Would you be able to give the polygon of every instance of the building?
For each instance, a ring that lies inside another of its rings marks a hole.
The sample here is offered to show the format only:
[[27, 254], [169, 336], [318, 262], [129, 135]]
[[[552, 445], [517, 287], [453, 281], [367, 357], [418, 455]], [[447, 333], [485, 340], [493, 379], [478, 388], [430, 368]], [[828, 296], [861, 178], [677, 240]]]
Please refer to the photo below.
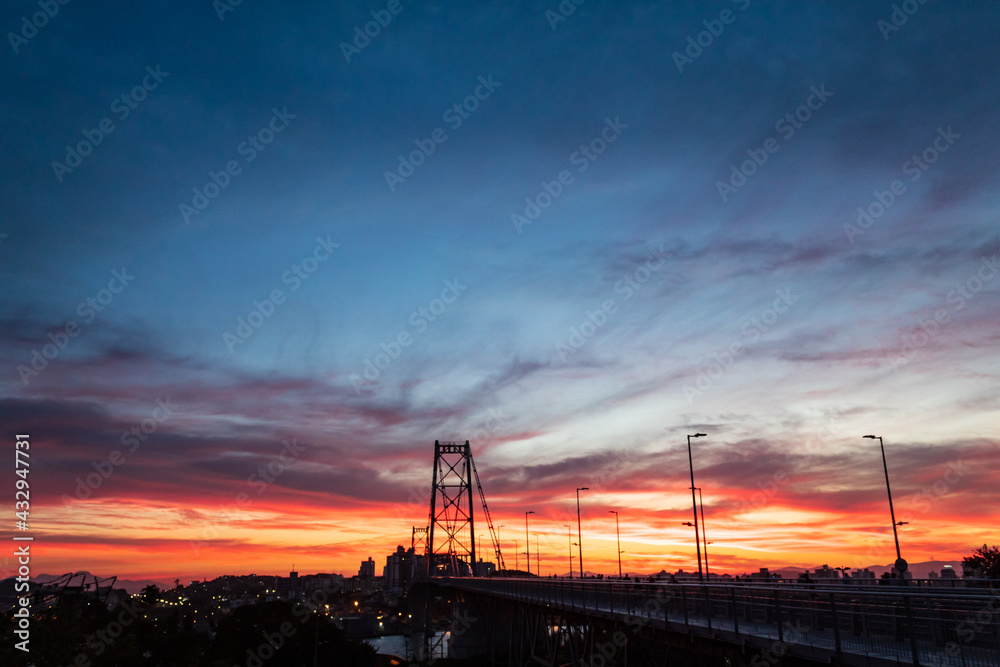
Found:
[[359, 577], [375, 577], [375, 561], [370, 556], [366, 561], [362, 561], [360, 567], [358, 574]]
[[828, 565], [824, 564], [821, 568], [817, 568], [812, 575], [812, 578], [817, 579], [839, 579], [841, 576], [840, 571], [835, 568], [831, 569]]
[[278, 599], [285, 600], [293, 600], [299, 598], [300, 588], [300, 584], [297, 571], [290, 571], [288, 578], [280, 577], [275, 577], [274, 585], [274, 589], [278, 595]]
[[395, 552], [387, 557], [383, 573], [384, 585], [386, 590], [394, 594], [402, 594], [423, 569], [424, 559], [423, 554], [416, 554], [414, 548], [405, 549], [400, 544]]
[[763, 580], [765, 581], [774, 580], [779, 580], [783, 578], [781, 573], [773, 573], [769, 571], [769, 568], [764, 567], [759, 569], [759, 572], [743, 576], [753, 581]]
[[480, 558], [474, 567], [475, 576], [485, 577], [494, 575], [496, 572], [496, 565], [492, 562], [487, 562]]

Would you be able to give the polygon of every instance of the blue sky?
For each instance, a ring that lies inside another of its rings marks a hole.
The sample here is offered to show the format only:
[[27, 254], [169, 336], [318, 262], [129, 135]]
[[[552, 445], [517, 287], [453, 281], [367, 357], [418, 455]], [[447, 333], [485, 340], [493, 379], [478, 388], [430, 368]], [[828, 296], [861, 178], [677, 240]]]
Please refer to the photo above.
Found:
[[[50, 447], [36, 474], [41, 500], [54, 500], [46, 530], [64, 547], [97, 539], [56, 500], [117, 446], [118, 434], [169, 396], [181, 407], [84, 504], [113, 518], [143, 507], [208, 516], [244, 482], [243, 460], [266, 461], [294, 436], [312, 446], [265, 498], [276, 507], [344, 508], [343, 526], [429, 482], [431, 442], [479, 435], [480, 470], [497, 488], [497, 511], [518, 514], [521, 502], [560, 508], [579, 477], [599, 475], [615, 452], [631, 452], [631, 496], [611, 490], [591, 501], [651, 513], [634, 539], [671, 534], [683, 509], [683, 434], [704, 430], [705, 492], [720, 515], [819, 432], [824, 444], [810, 452], [810, 482], [785, 487], [781, 507], [840, 507], [845, 531], [879, 531], [853, 517], [883, 512], [866, 432], [881, 432], [913, 469], [897, 483], [916, 494], [948, 459], [996, 460], [998, 291], [996, 31], [1000, 10], [980, 3], [925, 2], [892, 31], [893, 3], [722, 2], [583, 4], [553, 28], [554, 3], [401, 3], [402, 10], [348, 61], [343, 48], [386, 4], [332, 7], [302, 2], [273, 6], [248, 0], [221, 15], [213, 6], [66, 4], [26, 41], [9, 38], [3, 62], [3, 193], [0, 412], [7, 429], [32, 428]], [[423, 518], [422, 509], [356, 538], [339, 532], [281, 539], [344, 555], [337, 567], [402, 540]], [[774, 541], [733, 528], [731, 562], [810, 562], [810, 520], [798, 517], [787, 530], [800, 540], [759, 557]], [[926, 551], [963, 553], [983, 541], [972, 518], [955, 546], [926, 523], [912, 539]], [[440, 128], [446, 137], [411, 175], [390, 189], [385, 176]], [[283, 298], [244, 342], [227, 346], [225, 336], [277, 289]], [[36, 376], [21, 370], [69, 321], [80, 330]], [[54, 167], [106, 118], [115, 126], [70, 173]], [[229, 163], [225, 187], [187, 222], [181, 210]], [[135, 276], [87, 322], [81, 304], [101, 297], [117, 270]], [[356, 381], [400, 335], [410, 341], [372, 383]], [[23, 1], [0, 12], [5, 32], [17, 33], [39, 6]], [[562, 190], [529, 226], [511, 220], [556, 182]], [[776, 462], [736, 483], [723, 469], [774, 455]], [[995, 502], [988, 479], [970, 474], [961, 492]], [[948, 518], [969, 500], [955, 489], [935, 508]], [[867, 228], [858, 227], [858, 208], [875, 211], [893, 201]], [[446, 113], [458, 103], [473, 108], [458, 128]], [[323, 255], [305, 281], [285, 273]], [[141, 532], [121, 540], [141, 553], [152, 534]], [[269, 142], [248, 161], [247, 137]], [[824, 554], [858, 547], [827, 539]], [[312, 512], [290, 523], [316, 532]], [[121, 95], [138, 97], [124, 118]]]

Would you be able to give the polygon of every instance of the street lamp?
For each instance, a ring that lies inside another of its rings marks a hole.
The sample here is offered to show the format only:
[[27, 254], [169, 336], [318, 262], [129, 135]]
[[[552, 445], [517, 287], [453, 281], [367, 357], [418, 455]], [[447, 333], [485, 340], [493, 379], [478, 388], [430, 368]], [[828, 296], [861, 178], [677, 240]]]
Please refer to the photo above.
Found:
[[901, 558], [897, 529], [897, 526], [906, 524], [908, 522], [901, 522], [897, 523], [894, 516], [894, 512], [891, 495], [891, 490], [888, 473], [883, 441], [881, 436], [871, 435], [866, 435], [862, 438], [871, 439], [878, 439], [880, 443], [881, 452], [883, 460], [884, 472], [887, 486], [887, 490], [895, 544], [897, 559], [895, 565], [901, 580], [907, 568], [907, 562]]
[[580, 507], [579, 492], [582, 490], [589, 490], [589, 487], [580, 487], [576, 489], [576, 493], [578, 516], [578, 528], [579, 568], [581, 581], [584, 578], [582, 560], [582, 533], [580, 513]]
[[530, 576], [530, 543], [528, 529], [528, 515], [536, 513], [533, 511], [525, 511], [525, 520], [526, 542], [527, 566], [527, 571]]
[[691, 438], [703, 437], [707, 435], [703, 433], [697, 433], [693, 435], [687, 435], [687, 439], [692, 497], [693, 514], [696, 537], [696, 550], [698, 565], [699, 579], [703, 579], [701, 559], [700, 538], [698, 528], [698, 516], [697, 505], [695, 497], [695, 489], [693, 473], [693, 463], [691, 451]]
[[572, 579], [572, 551], [571, 530], [571, 526], [566, 524], [562, 525], [567, 528], [568, 534], [568, 541], [569, 545], [568, 549], [569, 553], [569, 578]]
[[622, 577], [621, 555], [620, 542], [619, 515], [618, 511], [610, 510], [609, 513], [615, 514], [616, 518], [616, 525], [617, 545], [618, 553], [619, 575], [619, 579], [623, 578]]
[[705, 527], [704, 512], [704, 505], [702, 495], [702, 490], [699, 486], [697, 489], [698, 493], [698, 498], [701, 514], [701, 533], [704, 546], [705, 578], [710, 580], [710, 575], [708, 561], [707, 547], [709, 543], [707, 540], [707, 535]]

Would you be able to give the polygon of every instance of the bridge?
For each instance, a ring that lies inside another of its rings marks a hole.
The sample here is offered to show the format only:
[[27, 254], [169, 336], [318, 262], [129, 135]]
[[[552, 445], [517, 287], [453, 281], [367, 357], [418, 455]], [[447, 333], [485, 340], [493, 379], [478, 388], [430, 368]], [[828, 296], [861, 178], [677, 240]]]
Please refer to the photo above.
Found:
[[[463, 528], [472, 529], [471, 456], [467, 441], [461, 454], [468, 462], [447, 461], [445, 471], [457, 472], [465, 480], [441, 492], [445, 505], [452, 508], [453, 519], [435, 511], [435, 499], [431, 499], [430, 530], [437, 522], [447, 538], [445, 550], [435, 551], [433, 536], [426, 547], [427, 576], [415, 582], [410, 591], [418, 621], [430, 629], [433, 608], [449, 619], [448, 654], [454, 658], [476, 658], [477, 664], [605, 667], [635, 665], [756, 667], [827, 664], [867, 667], [898, 665], [933, 665], [963, 667], [1000, 667], [1000, 589], [986, 587], [983, 582], [957, 581], [958, 587], [905, 585], [905, 579], [883, 580], [884, 585], [849, 583], [777, 583], [757, 581], [634, 582], [627, 579], [573, 579], [503, 576], [453, 576], [462, 569], [447, 566], [447, 560], [455, 562]], [[477, 472], [476, 477], [491, 538], [494, 532]], [[437, 469], [443, 449], [436, 443], [435, 484], [440, 480]], [[468, 544], [460, 555], [475, 558], [474, 544]], [[455, 514], [457, 499], [467, 497], [467, 506]], [[494, 539], [498, 562], [502, 564], [499, 541]]]
[[441, 577], [423, 583], [452, 600], [451, 653], [454, 657], [480, 656], [497, 665], [727, 665], [742, 666], [831, 664], [873, 667], [896, 665], [1000, 666], [1000, 590], [982, 588], [940, 589], [890, 586], [730, 583], [636, 583], [618, 580], [521, 578], [465, 578]]

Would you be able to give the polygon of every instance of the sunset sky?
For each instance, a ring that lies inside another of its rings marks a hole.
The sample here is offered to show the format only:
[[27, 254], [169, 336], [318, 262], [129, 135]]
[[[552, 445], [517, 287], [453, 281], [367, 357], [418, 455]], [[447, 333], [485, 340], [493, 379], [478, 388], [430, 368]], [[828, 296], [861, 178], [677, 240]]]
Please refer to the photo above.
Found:
[[[510, 568], [524, 545], [524, 511], [539, 536], [543, 574], [568, 571], [567, 523], [576, 542], [575, 488], [581, 486], [584, 565], [590, 572], [617, 572], [614, 514], [619, 510], [624, 568], [635, 573], [695, 568], [686, 434], [706, 433], [693, 442], [694, 483], [703, 489], [712, 570], [888, 564], [895, 559], [881, 458], [873, 433], [884, 437], [903, 554], [909, 562], [958, 559], [995, 537], [1000, 518], [1000, 265], [997, 4], [933, 2], [513, 2], [240, 3], [68, 3], [42, 22], [36, 2], [7, 3], [0, 12], [3, 31], [0, 256], [0, 423], [10, 450], [18, 433], [30, 434], [33, 573], [189, 579], [232, 573], [356, 572], [361, 559], [383, 558], [427, 522], [434, 440], [469, 440]], [[0, 474], [13, 513], [13, 467]]]

